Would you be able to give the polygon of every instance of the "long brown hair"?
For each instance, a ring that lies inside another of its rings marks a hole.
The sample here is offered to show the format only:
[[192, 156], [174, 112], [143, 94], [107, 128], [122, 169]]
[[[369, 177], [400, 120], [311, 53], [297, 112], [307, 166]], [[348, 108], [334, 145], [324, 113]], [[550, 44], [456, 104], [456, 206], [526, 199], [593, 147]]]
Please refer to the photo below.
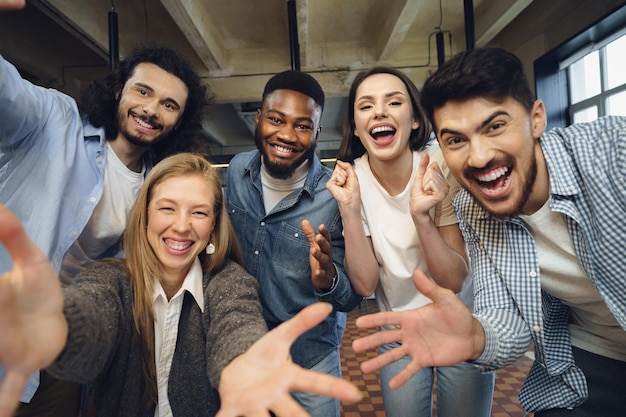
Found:
[[397, 77], [403, 82], [409, 95], [413, 111], [414, 119], [419, 123], [419, 127], [411, 131], [409, 142], [409, 146], [412, 151], [421, 150], [427, 143], [429, 139], [431, 130], [429, 121], [425, 116], [420, 104], [419, 97], [419, 91], [415, 85], [408, 76], [396, 68], [380, 66], [359, 72], [352, 83], [349, 93], [348, 100], [348, 106], [343, 125], [343, 137], [338, 152], [337, 159], [351, 163], [357, 158], [363, 155], [366, 151], [360, 139], [354, 135], [355, 126], [354, 117], [354, 106], [356, 98], [357, 89], [365, 79], [376, 74], [389, 74]]
[[216, 222], [210, 241], [215, 247], [215, 253], [209, 256], [202, 251], [199, 256], [205, 274], [219, 270], [230, 258], [243, 266], [243, 258], [241, 250], [225, 206], [221, 185], [218, 174], [208, 161], [201, 156], [189, 153], [181, 153], [164, 159], [155, 166], [148, 176], [138, 195], [130, 215], [123, 241], [126, 263], [130, 272], [131, 287], [133, 296], [132, 309], [137, 335], [140, 339], [142, 348], [142, 367], [145, 381], [144, 402], [147, 408], [158, 402], [157, 392], [154, 341], [153, 278], [161, 276], [162, 266], [147, 239], [148, 209], [154, 187], [165, 180], [173, 177], [198, 176], [207, 182], [207, 192], [212, 193], [214, 197], [213, 211]]

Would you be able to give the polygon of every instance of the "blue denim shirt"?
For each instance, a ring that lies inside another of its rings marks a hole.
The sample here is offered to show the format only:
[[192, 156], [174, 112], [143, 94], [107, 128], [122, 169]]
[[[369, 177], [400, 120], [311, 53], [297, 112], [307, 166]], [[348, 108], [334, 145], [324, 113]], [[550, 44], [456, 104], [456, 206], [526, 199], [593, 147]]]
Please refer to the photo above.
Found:
[[[507, 366], [525, 353], [532, 338], [536, 359], [520, 393], [520, 403], [529, 411], [578, 406], [587, 396], [587, 386], [584, 374], [575, 364], [572, 352], [568, 326], [570, 315], [569, 307], [560, 300], [541, 290], [541, 276], [534, 238], [530, 230], [520, 218], [497, 219], [489, 215], [465, 190], [457, 194], [454, 202], [460, 220], [459, 224], [469, 249], [474, 285], [476, 318], [482, 323], [486, 337], [486, 347], [477, 362], [491, 371]], [[550, 177], [549, 202], [551, 210], [564, 214], [576, 253], [581, 265], [618, 322], [626, 331], [626, 257], [626, 117], [605, 117], [590, 123], [575, 124], [565, 129], [555, 129], [545, 133], [540, 140]]]
[[[243, 251], [246, 270], [259, 280], [259, 291], [265, 319], [270, 329], [291, 318], [304, 307], [321, 300], [333, 304], [334, 312], [323, 322], [300, 337], [294, 344], [291, 351], [294, 362], [306, 368], [314, 366], [330, 352], [340, 346], [345, 327], [346, 313], [357, 306], [362, 299], [353, 289], [343, 267], [344, 250], [343, 227], [338, 207], [334, 199], [325, 186], [331, 175], [331, 170], [323, 165], [315, 155], [303, 188], [287, 196], [267, 215], [264, 207], [260, 171], [262, 158], [257, 150], [236, 155], [229, 164], [226, 191], [227, 208]], [[332, 238], [333, 258], [338, 274], [338, 283], [333, 290], [325, 294], [320, 293], [312, 283], [309, 261], [310, 244], [301, 227], [302, 219], [308, 219], [316, 229], [321, 223], [327, 225]]]
[[[0, 202], [18, 216], [29, 236], [50, 260], [56, 271], [60, 270], [63, 256], [83, 231], [102, 195], [104, 173], [106, 158], [104, 130], [93, 126], [82, 119], [75, 101], [71, 97], [52, 89], [42, 88], [22, 79], [15, 67], [0, 57], [0, 99], [2, 106], [0, 113]], [[12, 268], [11, 258], [4, 247], [0, 244], [0, 273]], [[21, 400], [29, 402], [38, 384], [34, 379]], [[120, 253], [116, 244], [104, 255], [109, 257]], [[0, 379], [4, 372], [0, 369]]]

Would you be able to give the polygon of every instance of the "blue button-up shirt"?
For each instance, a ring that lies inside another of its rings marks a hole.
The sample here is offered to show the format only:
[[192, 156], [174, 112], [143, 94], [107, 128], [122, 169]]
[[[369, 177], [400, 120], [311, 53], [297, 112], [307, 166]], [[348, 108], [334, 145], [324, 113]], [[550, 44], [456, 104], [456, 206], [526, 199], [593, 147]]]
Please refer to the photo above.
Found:
[[[55, 269], [59, 271], [63, 257], [85, 227], [102, 194], [106, 152], [103, 147], [105, 140], [103, 130], [95, 128], [82, 120], [75, 102], [72, 98], [57, 91], [36, 86], [22, 79], [16, 69], [6, 61], [0, 58], [0, 99], [3, 103], [0, 115], [0, 202], [13, 211], [20, 219], [28, 234], [51, 261]], [[11, 268], [12, 260], [4, 248], [0, 248], [0, 272]]]
[[[306, 368], [314, 366], [329, 353], [339, 347], [344, 333], [346, 318], [345, 313], [358, 305], [363, 298], [355, 293], [343, 268], [344, 248], [343, 229], [339, 210], [335, 200], [325, 186], [331, 175], [331, 170], [323, 165], [315, 155], [303, 188], [295, 191], [278, 203], [270, 213], [266, 213], [263, 200], [261, 178], [261, 157], [257, 150], [236, 155], [230, 162], [227, 175], [226, 197], [228, 210], [243, 251], [246, 270], [258, 279], [260, 297], [263, 307], [265, 319], [270, 329], [291, 318], [304, 307], [321, 300], [333, 304], [334, 312], [319, 325], [302, 335], [293, 345], [291, 351], [294, 362]], [[308, 219], [316, 229], [321, 223], [327, 226], [332, 238], [333, 258], [338, 274], [338, 282], [333, 290], [325, 294], [320, 293], [312, 283], [309, 256], [310, 247], [309, 242], [301, 227], [302, 219]]]
[[[536, 359], [520, 392], [520, 403], [529, 411], [556, 408], [574, 407], [581, 404], [587, 396], [586, 380], [581, 370], [575, 366], [568, 330], [569, 308], [560, 301], [541, 290], [541, 275], [533, 235], [520, 218], [495, 219], [480, 207], [464, 189], [456, 197], [455, 206], [459, 215], [461, 229], [468, 245], [473, 272], [475, 301], [475, 315], [486, 331], [486, 348], [477, 362], [489, 369], [497, 369], [509, 365], [526, 352], [532, 338]], [[543, 135], [540, 140], [550, 177], [550, 208], [556, 212], [563, 213], [580, 263], [622, 328], [626, 329], [626, 220], [626, 117], [605, 117], [591, 123], [573, 125], [565, 129], [555, 129]]]
[[[83, 231], [102, 195], [106, 158], [104, 130], [93, 126], [81, 118], [76, 102], [70, 97], [53, 89], [42, 88], [22, 79], [15, 67], [0, 57], [0, 99], [2, 106], [0, 113], [0, 202], [18, 216], [29, 236], [50, 260], [56, 271], [60, 270], [64, 255]], [[12, 268], [12, 260], [5, 248], [0, 244], [0, 273]], [[32, 379], [21, 401], [29, 401], [38, 384], [36, 379]], [[103, 256], [119, 255], [119, 247], [115, 244]], [[0, 379], [4, 372], [0, 368]]]

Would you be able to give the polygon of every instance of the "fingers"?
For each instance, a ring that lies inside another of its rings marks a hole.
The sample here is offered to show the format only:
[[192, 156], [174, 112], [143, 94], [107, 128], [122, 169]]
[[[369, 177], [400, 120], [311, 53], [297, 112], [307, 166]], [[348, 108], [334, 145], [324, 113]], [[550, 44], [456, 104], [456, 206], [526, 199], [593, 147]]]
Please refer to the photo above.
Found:
[[428, 166], [422, 179], [422, 188], [424, 192], [431, 195], [441, 193], [443, 199], [448, 192], [450, 187], [447, 179], [446, 179], [440, 166], [437, 162], [433, 162]]
[[[360, 366], [362, 371], [366, 373], [374, 372], [407, 356], [406, 347], [402, 345], [398, 345], [398, 347], [388, 350], [366, 361], [362, 362]], [[380, 340], [371, 339], [371, 343], [378, 345], [371, 348], [372, 349], [379, 346], [389, 344], [387, 343], [382, 343], [378, 344]], [[391, 340], [389, 343], [397, 342], [399, 338], [395, 338], [395, 340]], [[378, 333], [386, 333], [389, 331], [382, 331]]]
[[328, 229], [324, 224], [320, 225], [317, 235], [309, 220], [305, 219], [301, 223], [302, 228], [309, 241], [311, 248], [311, 255], [321, 264], [323, 269], [325, 264], [329, 261], [332, 261], [332, 249], [331, 242], [332, 238]]
[[300, 335], [323, 321], [332, 311], [332, 307], [329, 303], [319, 302], [308, 306], [303, 309], [291, 319], [284, 322], [270, 332], [276, 335], [274, 337], [293, 343]]
[[305, 219], [301, 221], [301, 226], [304, 232], [308, 239], [311, 246], [317, 245], [315, 240], [316, 234], [314, 229], [312, 225], [309, 220]]
[[26, 377], [18, 372], [12, 371], [7, 369], [3, 379], [0, 383], [0, 417], [8, 417], [13, 415], [17, 408], [18, 404], [26, 383]]
[[365, 315], [357, 318], [356, 323], [357, 327], [362, 328], [374, 328], [382, 326], [398, 326], [401, 320], [400, 315], [403, 312], [396, 312], [388, 311], [386, 312], [380, 312], [378, 313]]
[[419, 163], [418, 168], [418, 170], [416, 176], [416, 180], [418, 179], [421, 181], [425, 174], [430, 161], [430, 157], [428, 153], [426, 151], [422, 156]]
[[296, 381], [293, 387], [293, 391], [307, 392], [323, 396], [333, 397], [339, 400], [357, 402], [363, 397], [356, 385], [344, 379], [327, 374], [304, 369], [300, 368], [297, 375]]
[[348, 175], [347, 166], [351, 165], [347, 163], [342, 161], [337, 160], [331, 176], [330, 182], [333, 184], [341, 187], [345, 185]]
[[0, 0], [0, 11], [16, 10], [24, 8], [25, 4], [26, 4], [25, 0]]
[[389, 381], [389, 387], [392, 389], [397, 389], [404, 385], [408, 381], [414, 376], [422, 369], [415, 360], [413, 360], [406, 366], [396, 375]]
[[4, 245], [11, 256], [15, 265], [37, 262], [45, 259], [37, 247], [28, 237], [21, 224], [20, 220], [8, 209], [4, 206], [0, 204], [0, 242]]
[[323, 238], [323, 242], [321, 242], [320, 242], [318, 238], [318, 244], [320, 244], [320, 246], [323, 246], [322, 243], [326, 246], [328, 246], [332, 239], [329, 231], [325, 224], [321, 224], [319, 227], [319, 233]]

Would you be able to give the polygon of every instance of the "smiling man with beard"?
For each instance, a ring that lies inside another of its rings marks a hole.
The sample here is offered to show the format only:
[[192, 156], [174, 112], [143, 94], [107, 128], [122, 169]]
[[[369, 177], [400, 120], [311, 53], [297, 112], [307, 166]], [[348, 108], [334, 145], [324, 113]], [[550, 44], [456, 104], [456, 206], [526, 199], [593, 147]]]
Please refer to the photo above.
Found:
[[[587, 123], [546, 131], [546, 113], [543, 103], [533, 97], [518, 57], [497, 47], [462, 52], [445, 63], [423, 86], [421, 102], [431, 121], [449, 169], [464, 189], [457, 194], [454, 203], [470, 256], [475, 299], [473, 316], [450, 292], [427, 280], [419, 270], [413, 275], [416, 287], [434, 301], [431, 305], [411, 311], [359, 318], [358, 326], [400, 325], [400, 332], [379, 333], [353, 343], [357, 351], [400, 340], [403, 351], [414, 359], [396, 378], [395, 384], [403, 383], [422, 367], [444, 365], [471, 359], [488, 371], [511, 365], [527, 351], [532, 343], [536, 359], [520, 393], [520, 403], [537, 417], [605, 417], [623, 415], [626, 404], [622, 384], [626, 377], [626, 260], [626, 117], [609, 116]], [[392, 355], [362, 364], [370, 372], [394, 361]]]
[[[227, 207], [243, 251], [246, 271], [257, 278], [264, 317], [270, 330], [289, 319], [306, 306], [321, 300], [332, 304], [335, 311], [321, 323], [299, 338], [292, 347], [291, 352], [294, 362], [303, 367], [337, 376], [341, 375], [339, 350], [346, 323], [346, 312], [357, 306], [363, 298], [355, 293], [343, 269], [344, 246], [343, 229], [338, 206], [326, 186], [332, 170], [322, 165], [314, 150], [321, 127], [320, 123], [324, 104], [324, 93], [315, 79], [309, 75], [298, 71], [286, 71], [273, 76], [265, 86], [262, 105], [256, 116], [255, 142], [258, 150], [237, 154], [229, 163], [226, 191]], [[329, 398], [297, 393], [293, 395], [312, 417], [338, 417], [340, 409], [339, 401]], [[319, 227], [317, 235], [312, 226]]]
[[[120, 241], [130, 209], [152, 163], [164, 156], [180, 150], [199, 150], [202, 112], [211, 101], [208, 90], [187, 62], [173, 50], [155, 45], [145, 45], [134, 49], [105, 79], [95, 81], [85, 90], [79, 107], [74, 99], [58, 91], [37, 86], [21, 78], [15, 67], [0, 57], [0, 96], [4, 105], [0, 115], [0, 201], [20, 218], [29, 236], [47, 256], [64, 283], [69, 283], [90, 261], [121, 254]], [[40, 416], [73, 417], [77, 416], [81, 390], [80, 385], [56, 380], [44, 371], [32, 378], [23, 396], [18, 416]], [[9, 270], [13, 264], [5, 248], [0, 248], [0, 273]]]

